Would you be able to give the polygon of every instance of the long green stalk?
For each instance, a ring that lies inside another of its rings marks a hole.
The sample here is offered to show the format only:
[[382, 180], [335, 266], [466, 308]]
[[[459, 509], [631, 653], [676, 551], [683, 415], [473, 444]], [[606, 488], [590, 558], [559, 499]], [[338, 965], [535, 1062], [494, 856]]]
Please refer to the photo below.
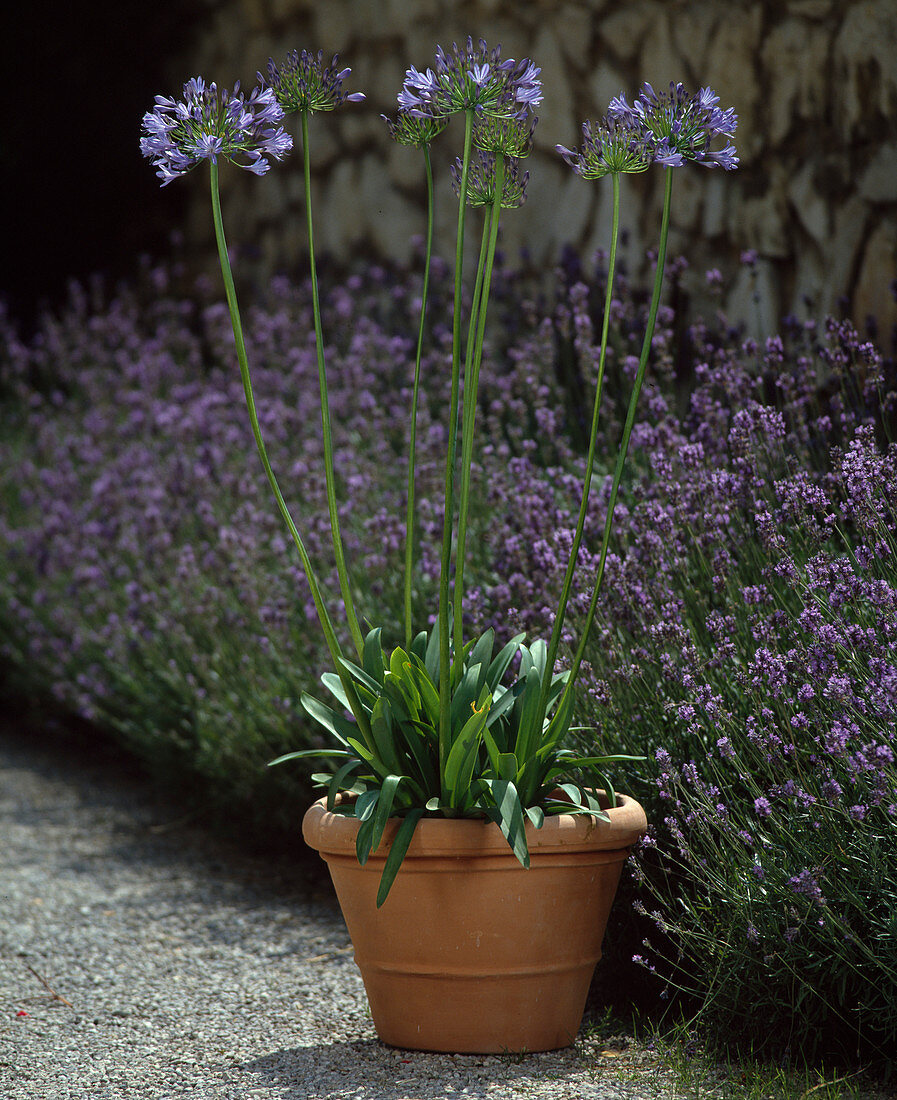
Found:
[[472, 138], [473, 109], [465, 111], [465, 133], [463, 149], [458, 221], [456, 242], [452, 366], [448, 432], [445, 471], [445, 508], [441, 557], [438, 621], [439, 625], [439, 701], [440, 705], [439, 746], [440, 775], [444, 775], [451, 739], [450, 716], [451, 694], [451, 652], [449, 601], [449, 580], [454, 512], [454, 486], [460, 377], [462, 286], [464, 233], [467, 189]]
[[315, 257], [311, 196], [310, 159], [308, 136], [308, 110], [302, 110], [300, 114], [303, 151], [304, 185], [310, 272], [320, 394], [326, 489], [332, 542], [341, 593], [353, 642], [360, 660], [363, 650], [363, 637], [355, 610], [340, 532], [338, 506], [336, 498], [331, 425]]
[[593, 592], [578, 646], [560, 704], [556, 713], [561, 713], [568, 696], [572, 692], [583, 658], [590, 630], [593, 623], [605, 567], [614, 512], [643, 381], [651, 348], [662, 286], [668, 237], [672, 190], [673, 168], [668, 167], [666, 171], [664, 204], [655, 278], [646, 329], [615, 468], [605, 522], [598, 568], [595, 579]]
[[549, 642], [541, 693], [541, 708], [543, 714], [550, 689], [566, 611], [582, 541], [594, 466], [610, 319], [619, 228], [619, 216], [620, 174], [615, 172], [611, 174], [613, 190], [612, 227], [598, 371], [589, 445], [580, 511], [563, 583], [556, 617]]
[[429, 146], [423, 145], [425, 162], [427, 195], [427, 222], [426, 245], [420, 319], [413, 382], [409, 447], [408, 485], [407, 491], [404, 589], [405, 641], [406, 651], [410, 651], [413, 631], [412, 612], [412, 575], [414, 551], [415, 506], [415, 466], [420, 374], [428, 295], [434, 228], [434, 191], [433, 174]]
[[239, 368], [252, 431], [260, 458], [278, 508], [298, 551], [334, 668], [339, 674], [356, 719], [363, 730], [369, 733], [369, 723], [359, 702], [351, 679], [343, 668], [340, 644], [328, 613], [309, 555], [280, 489], [268, 457], [261, 431], [255, 403], [234, 279], [228, 255], [220, 203], [218, 164], [211, 162], [211, 197], [214, 228], [228, 307], [230, 314]]
[[461, 479], [455, 573], [453, 624], [455, 661], [459, 661], [463, 646], [463, 583], [475, 424], [479, 373], [481, 365], [486, 318], [500, 218], [501, 198], [504, 182], [504, 156], [498, 153], [495, 162], [495, 199], [486, 218], [470, 324], [476, 323], [475, 337], [468, 340], [467, 365], [463, 398]]

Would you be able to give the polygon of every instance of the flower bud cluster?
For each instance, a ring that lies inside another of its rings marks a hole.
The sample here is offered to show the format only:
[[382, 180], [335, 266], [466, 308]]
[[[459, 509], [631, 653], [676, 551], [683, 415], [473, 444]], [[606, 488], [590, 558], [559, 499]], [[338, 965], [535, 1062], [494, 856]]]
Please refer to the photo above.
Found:
[[[467, 202], [474, 207], [492, 205], [496, 202], [496, 154], [477, 150], [472, 156], [468, 172], [467, 185]], [[504, 209], [514, 209], [522, 206], [526, 198], [526, 186], [529, 176], [529, 172], [522, 172], [520, 159], [509, 157], [505, 161], [499, 206]], [[462, 177], [462, 162], [459, 157], [450, 168], [454, 193], [460, 197]]]
[[366, 97], [362, 92], [344, 93], [341, 86], [352, 69], [338, 67], [338, 55], [334, 55], [329, 66], [323, 66], [323, 51], [316, 52], [291, 50], [280, 67], [270, 58], [267, 65], [267, 78], [258, 72], [259, 80], [270, 87], [285, 113], [327, 111], [333, 110], [343, 102], [363, 102]]
[[448, 125], [448, 119], [435, 119], [430, 117], [415, 115], [408, 111], [400, 109], [394, 118], [384, 115], [380, 115], [386, 124], [390, 137], [399, 144], [411, 147], [423, 148], [429, 145]]
[[599, 123], [585, 122], [582, 128], [585, 140], [581, 150], [575, 151], [558, 144], [556, 148], [574, 172], [586, 179], [599, 179], [606, 175], [616, 173], [635, 173], [645, 171], [656, 159], [655, 143], [643, 127], [633, 125], [609, 115]]

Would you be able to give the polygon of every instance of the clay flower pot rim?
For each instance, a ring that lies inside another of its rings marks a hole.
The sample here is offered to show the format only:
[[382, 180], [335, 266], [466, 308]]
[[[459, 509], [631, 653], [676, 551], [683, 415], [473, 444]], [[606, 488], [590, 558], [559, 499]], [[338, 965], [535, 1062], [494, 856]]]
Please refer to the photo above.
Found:
[[[611, 821], [605, 822], [588, 815], [565, 814], [546, 816], [541, 829], [536, 829], [530, 822], [526, 823], [527, 844], [532, 854], [542, 849], [587, 850], [616, 850], [630, 847], [646, 832], [647, 820], [643, 807], [632, 797], [617, 792], [617, 806], [606, 809]], [[418, 824], [404, 859], [437, 855], [449, 856], [498, 855], [506, 853], [511, 859], [515, 858], [498, 826], [487, 819], [425, 817]], [[303, 835], [308, 845], [322, 853], [354, 853], [356, 838], [360, 824], [357, 819], [327, 810], [325, 797], [310, 806], [303, 819]], [[399, 825], [396, 818], [388, 823], [380, 847], [375, 854], [384, 855]], [[340, 794], [336, 803], [350, 800]]]

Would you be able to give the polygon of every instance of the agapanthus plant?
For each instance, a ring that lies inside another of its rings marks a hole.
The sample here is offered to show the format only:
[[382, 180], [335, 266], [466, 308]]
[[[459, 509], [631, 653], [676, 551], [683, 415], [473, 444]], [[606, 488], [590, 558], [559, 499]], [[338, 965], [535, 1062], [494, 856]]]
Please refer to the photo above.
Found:
[[[614, 509], [652, 343], [662, 281], [670, 210], [671, 166], [707, 155], [696, 135], [735, 127], [731, 111], [717, 119], [712, 93], [675, 101], [678, 115], [661, 135], [647, 99], [630, 110], [622, 99], [599, 129], [586, 128], [586, 146], [581, 154], [560, 151], [584, 178], [612, 177], [614, 214], [606, 304], [588, 457], [578, 520], [550, 640], [528, 643], [519, 634], [495, 654], [493, 632], [465, 638], [465, 570], [479, 376], [501, 212], [523, 205], [527, 175], [522, 168], [537, 123], [532, 111], [542, 99], [540, 70], [529, 60], [502, 59], [500, 50], [468, 39], [466, 46], [437, 51], [433, 67], [422, 73], [412, 66], [398, 95], [399, 115], [386, 123], [394, 140], [424, 150], [428, 195], [427, 250], [411, 409], [406, 524], [404, 647], [385, 649], [381, 625], [362, 635], [341, 538], [330, 426], [324, 339], [318, 302], [310, 181], [309, 116], [364, 97], [341, 91], [349, 69], [323, 65], [323, 53], [293, 52], [280, 67], [272, 61], [242, 113], [224, 96], [226, 117], [239, 119], [222, 133], [221, 110], [206, 109], [202, 82], [187, 85], [183, 104], [161, 99], [144, 121], [143, 151], [171, 178], [208, 159], [215, 232], [243, 387], [255, 441], [275, 499], [301, 559], [333, 666], [322, 680], [336, 700], [330, 707], [306, 695], [303, 707], [337, 740], [336, 748], [287, 754], [276, 762], [303, 756], [330, 757], [335, 771], [317, 778], [328, 788], [328, 804], [350, 813], [361, 821], [357, 854], [363, 863], [379, 843], [389, 817], [403, 819], [384, 868], [377, 904], [384, 901], [418, 821], [425, 815], [488, 817], [498, 824], [521, 863], [529, 865], [524, 822], [540, 827], [545, 814], [567, 812], [606, 816], [596, 790], [603, 787], [611, 806], [616, 799], [605, 766], [632, 757], [579, 755], [563, 746], [573, 717], [575, 683], [595, 611], [608, 548]], [[218, 189], [218, 157], [243, 153], [256, 172], [267, 155], [280, 156], [291, 146], [280, 119], [291, 112], [299, 115], [328, 506], [333, 551], [354, 659], [347, 658], [301, 534], [287, 507], [267, 455], [255, 404], [239, 308], [223, 230]], [[589, 501], [606, 350], [619, 219], [619, 176], [657, 162], [668, 168], [655, 287], [613, 479], [592, 599], [571, 668], [558, 671], [558, 653]], [[450, 388], [447, 416], [438, 608], [428, 629], [414, 631], [412, 610], [416, 425], [434, 219], [430, 143], [457, 114], [463, 123], [462, 151], [452, 171], [458, 200]], [[468, 204], [482, 212], [482, 239], [464, 340], [463, 254]], [[670, 142], [684, 129], [691, 157]], [[189, 119], [189, 128], [169, 122]]]

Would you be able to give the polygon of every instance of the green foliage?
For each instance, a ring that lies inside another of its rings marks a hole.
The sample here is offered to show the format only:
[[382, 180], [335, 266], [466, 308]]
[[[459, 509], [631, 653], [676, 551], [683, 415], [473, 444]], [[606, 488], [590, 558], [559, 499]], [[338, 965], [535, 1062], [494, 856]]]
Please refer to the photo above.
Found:
[[[336, 748], [299, 750], [279, 757], [271, 764], [306, 758], [327, 758], [333, 771], [315, 774], [312, 779], [327, 790], [327, 808], [360, 820], [356, 854], [363, 865], [380, 844], [388, 819], [399, 816], [403, 821], [385, 862], [377, 902], [382, 905], [400, 868], [417, 823], [426, 814], [445, 817], [483, 817], [496, 822], [521, 865], [529, 866], [525, 821], [540, 829], [547, 814], [588, 814], [608, 820], [594, 791], [603, 787], [614, 805], [613, 785], [601, 769], [608, 763], [634, 757], [579, 755], [560, 746], [569, 730], [572, 706], [557, 706], [569, 673], [553, 673], [546, 703], [541, 697], [548, 647], [539, 639], [529, 648], [519, 634], [497, 651], [492, 628], [467, 644], [452, 665], [449, 742], [440, 759], [439, 624], [416, 636], [408, 653], [399, 646], [386, 654], [378, 627], [364, 638], [362, 666], [343, 661], [367, 721], [357, 722], [344, 717], [350, 701], [341, 678], [330, 672], [321, 677], [337, 704], [327, 705], [304, 693], [302, 700], [305, 711], [335, 739]], [[520, 662], [511, 685], [502, 682], [516, 658]], [[337, 802], [341, 792], [352, 797]]]

